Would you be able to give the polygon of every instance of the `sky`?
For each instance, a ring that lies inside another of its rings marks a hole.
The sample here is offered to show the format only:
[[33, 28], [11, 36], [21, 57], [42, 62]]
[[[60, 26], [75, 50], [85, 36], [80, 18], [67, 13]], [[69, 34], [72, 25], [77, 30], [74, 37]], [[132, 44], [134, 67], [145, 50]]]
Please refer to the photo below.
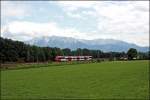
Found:
[[149, 46], [149, 1], [1, 1], [1, 36], [3, 37], [21, 41], [26, 41], [38, 37], [56, 36], [71, 37], [78, 39], [85, 39], [89, 40], [94, 39], [115, 39], [124, 41], [129, 43], [133, 43], [142, 46]]

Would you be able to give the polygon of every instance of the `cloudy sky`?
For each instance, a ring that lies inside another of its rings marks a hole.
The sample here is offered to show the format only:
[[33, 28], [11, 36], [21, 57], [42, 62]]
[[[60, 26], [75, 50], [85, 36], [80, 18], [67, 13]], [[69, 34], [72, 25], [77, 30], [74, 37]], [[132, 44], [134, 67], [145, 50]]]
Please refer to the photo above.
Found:
[[100, 38], [107, 39], [113, 39], [122, 40], [130, 43], [134, 43], [141, 46], [149, 46], [149, 1], [120, 1], [122, 2], [116, 1], [42, 1], [1, 1], [1, 36], [13, 39], [22, 41], [31, 39], [35, 37], [50, 36], [60, 36], [71, 37], [79, 39], [96, 39]]

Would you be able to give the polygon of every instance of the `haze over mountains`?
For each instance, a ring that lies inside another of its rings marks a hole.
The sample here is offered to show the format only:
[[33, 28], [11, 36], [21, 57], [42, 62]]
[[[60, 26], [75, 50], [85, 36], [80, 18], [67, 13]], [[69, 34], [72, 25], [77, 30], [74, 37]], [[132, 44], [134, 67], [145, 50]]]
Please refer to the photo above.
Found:
[[69, 37], [64, 37], [52, 36], [50, 37], [45, 37], [35, 38], [29, 41], [25, 41], [25, 43], [39, 46], [44, 47], [44, 46], [53, 47], [65, 48], [69, 48], [73, 50], [74, 49], [80, 48], [95, 49], [99, 49], [105, 52], [112, 51], [120, 52], [125, 51], [125, 52], [130, 48], [135, 48], [139, 51], [145, 52], [149, 50], [149, 47], [142, 47], [135, 44], [128, 43], [123, 41], [111, 39], [96, 39], [92, 40], [78, 39], [73, 38]]

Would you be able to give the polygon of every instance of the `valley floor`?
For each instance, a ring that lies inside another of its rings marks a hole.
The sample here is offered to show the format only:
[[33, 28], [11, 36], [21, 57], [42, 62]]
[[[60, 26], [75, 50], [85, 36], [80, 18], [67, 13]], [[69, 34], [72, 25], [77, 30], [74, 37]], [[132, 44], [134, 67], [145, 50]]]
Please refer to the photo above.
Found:
[[20, 99], [18, 100], [25, 99], [136, 99], [149, 99], [149, 62], [147, 61], [111, 61], [113, 62], [92, 63], [88, 64], [64, 65], [60, 66], [32, 68], [28, 69], [10, 70], [1, 71], [1, 99]]

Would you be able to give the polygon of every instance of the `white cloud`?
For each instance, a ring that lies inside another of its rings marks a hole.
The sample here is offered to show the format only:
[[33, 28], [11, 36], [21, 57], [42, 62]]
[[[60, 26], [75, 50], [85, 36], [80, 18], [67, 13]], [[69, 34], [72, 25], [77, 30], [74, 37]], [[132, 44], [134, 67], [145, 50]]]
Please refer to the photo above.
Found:
[[26, 16], [28, 16], [28, 15], [30, 11], [27, 6], [23, 5], [23, 2], [15, 1], [16, 2], [10, 1], [1, 1], [1, 14], [2, 18], [9, 17], [15, 17], [20, 19]]
[[[56, 4], [62, 7], [63, 7], [63, 11], [67, 13], [66, 14], [70, 17], [74, 18], [78, 18], [82, 19], [80, 18], [84, 19], [84, 16], [80, 15], [82, 14], [82, 10], [80, 13], [75, 11], [79, 10], [77, 9], [83, 8], [84, 8], [84, 9], [93, 7], [95, 5], [96, 1], [85, 1], [87, 2], [83, 1], [58, 1]], [[88, 11], [87, 13], [84, 11], [83, 14], [88, 14], [90, 13], [91, 15], [91, 12]]]
[[100, 31], [104, 34], [108, 34], [113, 37], [122, 40], [120, 39], [130, 42], [135, 43], [139, 45], [143, 45], [144, 46], [149, 45], [149, 9], [148, 2], [142, 2], [139, 1], [137, 2], [124, 3], [126, 4], [121, 6], [119, 5], [110, 5], [107, 7], [102, 6], [104, 7], [97, 6], [95, 7], [96, 11], [97, 12], [99, 16], [103, 16], [103, 18], [99, 17], [98, 22], [98, 27], [99, 31]]
[[[96, 27], [92, 29], [94, 30], [87, 33], [83, 32], [85, 31], [87, 27], [82, 27], [82, 32], [79, 31], [79, 29], [71, 28], [63, 28], [58, 25], [59, 23], [52, 22], [42, 23], [23, 21], [14, 21], [10, 22], [1, 29], [3, 36], [7, 37], [8, 36], [5, 31], [7, 31], [11, 33], [13, 33], [8, 35], [16, 37], [20, 40], [22, 40], [21, 35], [27, 39], [29, 39], [26, 37], [31, 37], [50, 36], [54, 35], [59, 36], [63, 36], [79, 38], [87, 39], [104, 38], [111, 38], [125, 41], [138, 44], [139, 45], [144, 46], [148, 46], [149, 44], [149, 1], [124, 1], [120, 2], [116, 1], [55, 1], [56, 5], [57, 5], [62, 8], [65, 14], [72, 18], [82, 19], [87, 19], [83, 21], [88, 21], [92, 22], [92, 20]], [[23, 17], [27, 15], [29, 11], [26, 6], [23, 6], [19, 3], [12, 4], [9, 6], [8, 2], [4, 2], [6, 3], [2, 3], [2, 16], [10, 16]], [[62, 19], [66, 20], [65, 16], [62, 15]], [[71, 23], [74, 24], [78, 24], [79, 19], [75, 22], [77, 23]], [[54, 4], [54, 0], [49, 2]]]
[[78, 10], [80, 8], [90, 8], [94, 6], [97, 2], [95, 1], [58, 1], [57, 4], [63, 7], [64, 7], [65, 10], [71, 11]]
[[79, 14], [75, 14], [71, 12], [67, 12], [66, 14], [70, 17], [74, 18], [78, 18], [81, 19], [83, 17]]
[[[129, 42], [135, 43], [139, 45], [146, 46], [150, 45], [149, 44], [149, 1], [124, 1], [120, 2], [116, 1], [77, 1], [73, 2], [69, 1], [62, 1], [58, 3], [64, 9], [66, 13], [70, 13], [74, 14], [75, 17], [77, 15], [81, 17], [79, 18], [85, 17], [85, 15], [90, 16], [96, 17], [97, 22], [94, 23], [97, 24], [97, 27], [95, 27], [95, 30], [97, 30], [97, 37], [102, 38], [112, 38], [122, 40]], [[85, 10], [81, 9], [83, 8], [87, 10]], [[90, 20], [94, 20], [92, 19], [87, 19]]]
[[96, 17], [97, 15], [97, 13], [93, 11], [82, 11], [82, 15], [83, 14], [86, 16], [91, 16]]
[[[15, 36], [14, 39], [16, 39], [20, 40], [20, 37], [18, 38], [15, 37], [19, 35], [23, 35], [21, 39], [23, 39], [23, 37], [29, 37], [29, 39], [31, 38], [45, 36], [54, 36], [52, 35], [59, 36], [63, 36], [67, 37], [80, 38], [80, 39], [86, 37], [88, 37], [86, 33], [82, 33], [78, 31], [74, 28], [63, 28], [59, 27], [56, 23], [52, 22], [46, 23], [39, 23], [24, 21], [16, 21], [9, 23], [10, 24], [4, 26], [1, 30], [2, 34], [3, 37], [12, 38], [14, 38], [11, 36]], [[24, 38], [25, 41], [28, 38]], [[12, 37], [9, 37], [10, 36]]]

